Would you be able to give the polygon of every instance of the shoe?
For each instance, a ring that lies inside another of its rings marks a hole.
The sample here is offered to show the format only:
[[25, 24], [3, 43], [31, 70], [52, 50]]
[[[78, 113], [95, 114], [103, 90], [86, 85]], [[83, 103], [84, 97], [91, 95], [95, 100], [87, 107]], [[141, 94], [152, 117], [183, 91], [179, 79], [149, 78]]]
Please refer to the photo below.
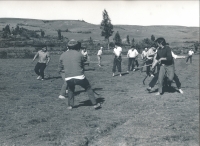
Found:
[[154, 77], [153, 73], [152, 75], [151, 73], [151, 77]]
[[97, 65], [100, 67], [101, 67], [101, 65]]
[[179, 88], [179, 91], [182, 95], [184, 93], [181, 88], [180, 90]]
[[40, 79], [43, 81], [45, 79]]
[[161, 95], [158, 91], [155, 95]]
[[147, 90], [148, 91], [150, 92], [152, 88], [150, 87], [148, 87]]
[[114, 72], [112, 76], [114, 77], [115, 76]]
[[72, 106], [68, 106], [67, 109], [71, 110], [72, 108]]
[[38, 80], [42, 77], [40, 76], [38, 76], [37, 79]]
[[135, 71], [135, 69], [132, 70]]
[[96, 109], [98, 108], [101, 107], [101, 104], [99, 103], [93, 106], [95, 110]]
[[126, 72], [129, 73], [129, 71]]
[[122, 76], [120, 73], [120, 78]]
[[61, 95], [60, 94], [58, 98], [63, 99], [65, 99], [65, 97]]
[[66, 90], [66, 93], [68, 93], [68, 90]]

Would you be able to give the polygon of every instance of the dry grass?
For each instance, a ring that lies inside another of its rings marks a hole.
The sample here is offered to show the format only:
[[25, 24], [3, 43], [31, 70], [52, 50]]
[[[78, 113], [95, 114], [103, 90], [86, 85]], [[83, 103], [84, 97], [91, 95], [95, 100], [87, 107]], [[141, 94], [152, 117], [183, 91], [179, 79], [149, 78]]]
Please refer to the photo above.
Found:
[[[112, 55], [103, 55], [103, 65], [100, 69], [97, 65], [97, 60], [96, 56], [91, 56], [92, 62], [85, 73], [89, 80], [96, 94], [97, 100], [102, 103], [102, 108], [98, 110], [94, 110], [88, 100], [87, 94], [78, 85], [76, 89], [75, 103], [76, 107], [71, 111], [67, 110], [67, 100], [57, 99], [63, 82], [58, 73], [57, 70], [59, 56], [54, 55], [48, 67], [45, 70], [47, 80], [43, 81], [36, 80], [36, 76], [33, 70], [36, 63], [31, 64], [32, 59], [1, 59], [0, 64], [0, 96], [1, 100], [0, 105], [0, 145], [5, 146], [9, 146], [13, 145], [18, 146], [73, 146], [134, 146], [159, 146], [163, 145], [172, 146], [198, 146], [199, 122], [199, 103], [199, 58], [195, 55], [193, 59], [193, 64], [186, 65], [184, 60], [176, 60], [176, 71], [180, 79], [184, 93], [183, 95], [175, 91], [167, 92], [161, 96], [154, 96], [154, 93], [149, 93], [145, 90], [148, 85], [143, 85], [142, 81], [145, 77], [145, 73], [140, 74], [138, 71], [123, 76], [112, 77]], [[123, 58], [122, 69], [125, 73], [127, 69], [127, 60]], [[147, 77], [146, 84], [151, 80]]]

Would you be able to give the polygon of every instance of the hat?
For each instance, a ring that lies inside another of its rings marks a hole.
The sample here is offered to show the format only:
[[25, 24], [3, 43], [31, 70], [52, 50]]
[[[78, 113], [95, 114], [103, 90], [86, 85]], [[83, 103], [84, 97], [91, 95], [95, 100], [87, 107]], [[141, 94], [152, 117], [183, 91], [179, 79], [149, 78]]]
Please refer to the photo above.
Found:
[[81, 43], [73, 39], [71, 39], [68, 43], [68, 48], [71, 49], [80, 49], [81, 47]]
[[103, 47], [99, 47], [102, 49], [103, 49]]

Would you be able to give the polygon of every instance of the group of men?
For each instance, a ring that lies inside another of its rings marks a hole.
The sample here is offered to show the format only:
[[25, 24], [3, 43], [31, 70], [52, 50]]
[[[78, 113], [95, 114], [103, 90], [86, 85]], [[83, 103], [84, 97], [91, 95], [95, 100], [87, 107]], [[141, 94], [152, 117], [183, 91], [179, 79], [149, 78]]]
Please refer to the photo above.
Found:
[[[86, 48], [81, 46], [81, 43], [73, 39], [68, 42], [68, 50], [62, 53], [59, 59], [59, 72], [64, 82], [61, 89], [60, 93], [59, 98], [63, 99], [68, 93], [68, 109], [72, 109], [74, 106], [74, 96], [75, 86], [79, 85], [84, 88], [87, 93], [90, 100], [95, 109], [99, 108], [101, 107], [100, 103], [97, 103], [94, 93], [89, 82], [84, 74], [84, 64], [88, 59], [88, 54]], [[164, 38], [159, 38], [155, 41], [156, 45], [152, 45], [149, 49], [145, 48], [141, 55], [142, 61], [140, 69], [141, 73], [145, 64], [147, 76], [154, 76], [147, 89], [149, 92], [155, 85], [158, 81], [158, 93], [155, 95], [159, 95], [163, 94], [163, 82], [166, 81], [168, 86], [171, 86], [172, 81], [174, 80], [179, 90], [179, 92], [183, 94], [183, 92], [181, 89], [181, 84], [177, 75], [175, 72], [174, 59], [179, 58], [185, 58], [185, 56], [178, 56], [174, 54], [169, 46], [166, 42]], [[50, 56], [46, 46], [42, 50], [38, 51], [34, 57], [33, 61], [38, 57], [40, 57], [35, 67], [35, 72], [38, 76], [37, 79], [44, 80], [44, 70], [48, 64], [50, 60]], [[114, 47], [113, 45], [113, 50], [114, 56], [112, 72], [115, 77], [116, 67], [119, 73], [119, 76], [122, 76], [121, 72], [122, 52], [122, 47], [116, 42]], [[137, 50], [133, 44], [127, 54], [128, 62], [128, 67], [127, 72], [131, 71], [135, 71], [135, 64], [138, 68], [139, 65], [137, 59], [139, 54]], [[102, 51], [103, 47], [100, 47], [97, 54], [98, 64], [101, 68], [101, 59]], [[194, 53], [190, 49], [186, 63], [190, 59], [192, 59], [192, 54]], [[157, 67], [157, 73], [154, 72]], [[84, 50], [80, 51], [81, 48]]]

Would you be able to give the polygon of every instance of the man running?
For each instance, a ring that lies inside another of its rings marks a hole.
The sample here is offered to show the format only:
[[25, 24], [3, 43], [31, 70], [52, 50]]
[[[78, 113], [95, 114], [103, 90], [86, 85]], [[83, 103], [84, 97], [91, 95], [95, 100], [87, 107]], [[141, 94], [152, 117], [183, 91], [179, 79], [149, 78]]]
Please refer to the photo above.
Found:
[[65, 77], [65, 81], [67, 82], [68, 88], [68, 109], [72, 109], [74, 106], [74, 96], [75, 86], [78, 85], [79, 85], [85, 89], [92, 104], [95, 109], [101, 106], [99, 102], [97, 105], [96, 97], [95, 99], [94, 93], [89, 82], [85, 76], [83, 70], [84, 63], [83, 58], [83, 56], [80, 51], [81, 45], [81, 43], [76, 41], [73, 39], [69, 41], [68, 44], [69, 51], [65, 52], [60, 56], [59, 63], [59, 71], [61, 71], [64, 67]]
[[44, 71], [50, 60], [50, 56], [48, 51], [47, 50], [47, 46], [45, 47], [43, 47], [41, 51], [40, 49], [35, 55], [32, 62], [34, 62], [34, 60], [38, 57], [39, 59], [36, 65], [34, 70], [37, 75], [38, 75], [37, 79], [40, 80], [38, 79], [44, 80]]
[[139, 54], [137, 50], [136, 50], [134, 45], [132, 45], [127, 54], [128, 62], [128, 68], [127, 72], [131, 71], [135, 71], [135, 61], [137, 60], [135, 60], [138, 55]]

